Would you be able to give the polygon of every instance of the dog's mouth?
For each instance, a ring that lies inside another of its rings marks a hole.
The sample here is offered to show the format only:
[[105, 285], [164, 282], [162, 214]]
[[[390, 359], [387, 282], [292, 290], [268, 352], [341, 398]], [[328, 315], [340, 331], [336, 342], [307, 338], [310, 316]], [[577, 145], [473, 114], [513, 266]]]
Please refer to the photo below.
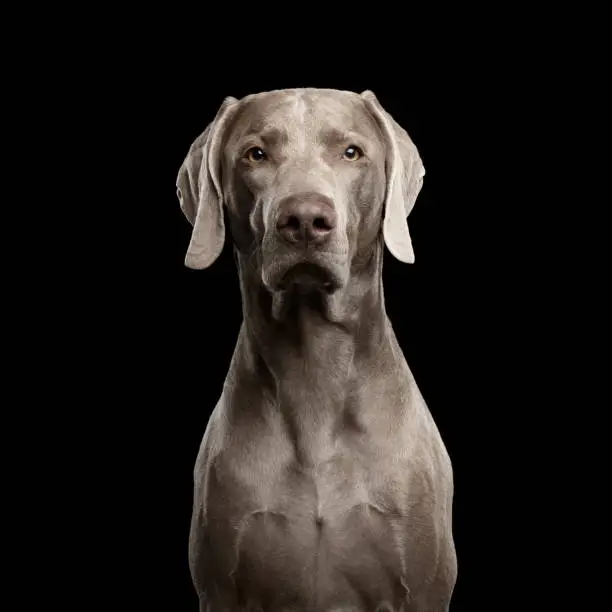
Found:
[[340, 287], [339, 279], [328, 269], [319, 265], [309, 262], [300, 262], [290, 268], [283, 274], [278, 283], [278, 289], [282, 290], [286, 290], [290, 288], [295, 288], [299, 290], [317, 290], [331, 293]]

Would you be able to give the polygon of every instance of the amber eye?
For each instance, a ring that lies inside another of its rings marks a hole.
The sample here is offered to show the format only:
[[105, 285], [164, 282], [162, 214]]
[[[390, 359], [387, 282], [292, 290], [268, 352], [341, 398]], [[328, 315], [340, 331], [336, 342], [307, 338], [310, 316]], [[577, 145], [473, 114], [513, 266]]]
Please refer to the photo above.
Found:
[[255, 163], [261, 162], [266, 159], [266, 154], [261, 148], [257, 147], [252, 147], [246, 152], [245, 157], [248, 161]]
[[344, 158], [350, 161], [355, 161], [363, 157], [363, 152], [358, 146], [352, 145], [345, 150], [344, 154]]

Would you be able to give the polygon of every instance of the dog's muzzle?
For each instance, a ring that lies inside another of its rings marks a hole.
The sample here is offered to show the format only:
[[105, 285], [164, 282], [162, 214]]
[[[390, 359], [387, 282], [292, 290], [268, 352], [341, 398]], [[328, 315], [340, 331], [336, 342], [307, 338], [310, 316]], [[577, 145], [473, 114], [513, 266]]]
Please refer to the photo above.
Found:
[[344, 283], [345, 249], [340, 248], [341, 241], [337, 213], [333, 202], [328, 196], [314, 192], [306, 192], [288, 196], [279, 201], [275, 208], [274, 221], [269, 226], [264, 239], [263, 252], [263, 281], [273, 291], [285, 290], [292, 286], [301, 288], [316, 289], [332, 292]]

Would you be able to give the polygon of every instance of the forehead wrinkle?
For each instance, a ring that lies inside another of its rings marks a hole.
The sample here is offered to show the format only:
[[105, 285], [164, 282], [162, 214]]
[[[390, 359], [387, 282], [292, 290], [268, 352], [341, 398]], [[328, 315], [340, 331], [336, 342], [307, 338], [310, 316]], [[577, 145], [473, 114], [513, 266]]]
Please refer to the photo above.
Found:
[[378, 140], [378, 132], [373, 118], [360, 106], [359, 101], [348, 98], [338, 99], [324, 95], [318, 92], [314, 95], [308, 91], [289, 91], [282, 96], [277, 92], [249, 99], [241, 110], [237, 137], [241, 142], [248, 138], [260, 138], [267, 147], [288, 145], [303, 147], [307, 143], [329, 145], [351, 140]]
[[325, 144], [331, 145], [344, 143], [355, 140], [360, 141], [366, 137], [359, 132], [352, 130], [343, 130], [333, 127], [331, 128], [327, 127], [323, 127], [320, 133], [320, 140]]
[[250, 127], [243, 136], [245, 140], [256, 138], [262, 141], [265, 146], [274, 146], [286, 141], [287, 136], [285, 131], [275, 127], [261, 130]]
[[369, 113], [352, 99], [343, 104], [336, 100], [323, 100], [321, 104], [314, 107], [318, 121], [321, 137], [324, 141], [337, 142], [353, 138], [368, 139], [376, 138], [377, 132], [376, 123]]

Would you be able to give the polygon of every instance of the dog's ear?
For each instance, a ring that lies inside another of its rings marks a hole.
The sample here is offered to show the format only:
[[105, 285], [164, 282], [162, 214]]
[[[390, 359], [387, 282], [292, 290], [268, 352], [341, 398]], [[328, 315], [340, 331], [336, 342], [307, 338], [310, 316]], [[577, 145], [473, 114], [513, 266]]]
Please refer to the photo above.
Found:
[[225, 230], [223, 214], [223, 197], [221, 179], [221, 146], [225, 132], [235, 112], [238, 100], [228, 96], [223, 102], [214, 120], [193, 143], [179, 171], [176, 183], [177, 193], [182, 211], [193, 227], [191, 238], [184, 264], [191, 269], [204, 269], [211, 265], [221, 253], [225, 237]]
[[387, 183], [384, 210], [383, 233], [385, 243], [392, 255], [402, 262], [414, 263], [415, 257], [407, 222], [407, 218], [413, 207], [422, 186], [425, 170], [417, 149], [405, 130], [395, 122], [389, 114], [382, 108], [375, 95], [370, 91], [364, 91], [361, 95], [367, 107], [375, 118], [383, 133], [387, 148], [386, 172]]

